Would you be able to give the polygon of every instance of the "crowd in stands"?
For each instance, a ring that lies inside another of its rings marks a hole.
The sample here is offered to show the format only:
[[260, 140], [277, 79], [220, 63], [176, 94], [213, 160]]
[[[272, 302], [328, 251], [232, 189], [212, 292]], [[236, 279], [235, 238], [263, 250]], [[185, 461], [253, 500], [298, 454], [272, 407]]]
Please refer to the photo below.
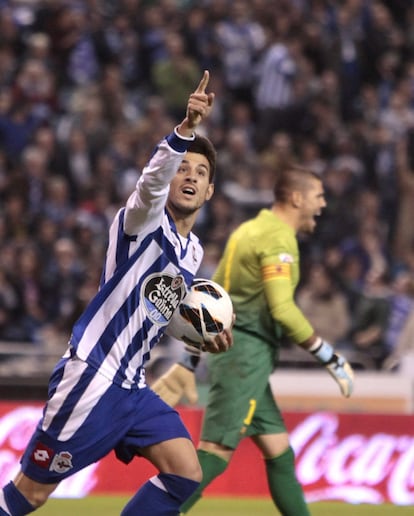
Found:
[[67, 341], [74, 321], [98, 286], [110, 220], [131, 191], [152, 148], [184, 114], [187, 97], [205, 69], [211, 70], [209, 89], [217, 94], [214, 112], [203, 129], [218, 149], [217, 190], [195, 228], [207, 250], [200, 276], [210, 276], [230, 231], [243, 220], [272, 202], [272, 185], [279, 166], [292, 160], [314, 169], [324, 180], [328, 205], [313, 236], [302, 240], [302, 281], [297, 300], [318, 331], [339, 346], [364, 354], [373, 369], [397, 369], [401, 353], [414, 343], [414, 35], [414, 1], [407, 0], [0, 0], [0, 340], [40, 342], [46, 338]]

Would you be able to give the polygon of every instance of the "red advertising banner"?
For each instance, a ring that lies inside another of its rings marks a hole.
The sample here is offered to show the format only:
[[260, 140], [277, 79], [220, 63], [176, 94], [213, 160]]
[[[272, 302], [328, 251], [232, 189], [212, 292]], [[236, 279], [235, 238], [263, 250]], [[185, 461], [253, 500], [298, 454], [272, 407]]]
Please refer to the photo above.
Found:
[[[307, 500], [311, 502], [322, 500], [341, 500], [353, 503], [380, 503], [387, 502], [404, 505], [414, 505], [414, 415], [339, 414], [331, 412], [311, 413], [286, 413], [285, 419], [296, 454], [298, 478], [304, 487]], [[113, 453], [102, 460], [61, 483], [53, 495], [63, 497], [81, 497], [93, 493], [120, 494], [132, 494], [144, 482], [155, 473], [155, 469], [143, 459], [137, 459], [127, 466], [117, 461]], [[14, 477], [19, 467], [19, 458], [41, 414], [42, 407], [34, 404], [0, 402], [0, 486]], [[263, 464], [258, 451], [247, 438], [242, 442], [226, 472], [212, 483], [205, 494], [236, 496], [267, 496], [268, 492]], [[195, 441], [198, 439], [202, 417], [202, 409], [181, 408], [180, 412]]]

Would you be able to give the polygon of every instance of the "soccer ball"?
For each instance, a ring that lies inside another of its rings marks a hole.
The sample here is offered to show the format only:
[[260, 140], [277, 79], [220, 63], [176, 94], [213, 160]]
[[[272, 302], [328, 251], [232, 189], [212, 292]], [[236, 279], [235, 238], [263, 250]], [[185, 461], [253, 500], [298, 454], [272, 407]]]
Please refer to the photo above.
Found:
[[233, 306], [230, 297], [223, 287], [211, 280], [205, 279], [195, 279], [192, 284], [189, 291], [183, 300], [174, 312], [166, 330], [167, 335], [183, 341], [198, 348], [206, 341], [210, 341], [219, 333], [224, 330], [231, 327], [233, 318]]

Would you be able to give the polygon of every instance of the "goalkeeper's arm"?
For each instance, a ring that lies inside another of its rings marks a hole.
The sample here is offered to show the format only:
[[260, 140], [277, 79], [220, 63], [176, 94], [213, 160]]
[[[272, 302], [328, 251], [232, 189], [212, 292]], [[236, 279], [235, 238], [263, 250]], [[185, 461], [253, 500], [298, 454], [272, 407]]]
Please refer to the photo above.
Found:
[[196, 386], [195, 372], [200, 360], [201, 355], [201, 351], [190, 345], [186, 345], [182, 356], [179, 362], [170, 367], [164, 374], [151, 385], [151, 388], [168, 404], [173, 407], [177, 405], [184, 396], [191, 404], [195, 404], [198, 400], [198, 394]]
[[307, 343], [302, 343], [301, 346], [308, 350], [320, 363], [324, 365], [330, 374], [338, 384], [342, 393], [345, 397], [349, 397], [352, 393], [353, 389], [354, 375], [352, 368], [348, 361], [340, 354], [334, 351], [333, 347], [327, 342], [318, 337], [313, 336]]

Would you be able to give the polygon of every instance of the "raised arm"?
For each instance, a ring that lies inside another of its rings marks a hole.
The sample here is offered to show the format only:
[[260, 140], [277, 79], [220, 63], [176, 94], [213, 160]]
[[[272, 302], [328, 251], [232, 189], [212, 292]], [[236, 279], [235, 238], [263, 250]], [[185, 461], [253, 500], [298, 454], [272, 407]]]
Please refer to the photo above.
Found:
[[209, 72], [206, 70], [194, 92], [189, 95], [185, 116], [181, 123], [175, 128], [173, 132], [160, 142], [142, 172], [135, 189], [127, 200], [125, 213], [124, 226], [125, 233], [129, 235], [137, 235], [145, 224], [146, 229], [157, 226], [158, 222], [164, 211], [165, 201], [168, 194], [169, 185], [178, 169], [189, 144], [194, 138], [194, 132], [199, 125], [211, 112], [214, 100], [214, 93], [205, 93], [209, 80]]
[[195, 91], [190, 95], [187, 106], [186, 115], [182, 122], [178, 126], [176, 129], [178, 134], [186, 138], [188, 138], [192, 136], [196, 128], [204, 119], [210, 115], [213, 106], [215, 95], [211, 92], [206, 94], [206, 88], [207, 88], [210, 76], [208, 71], [206, 70]]

